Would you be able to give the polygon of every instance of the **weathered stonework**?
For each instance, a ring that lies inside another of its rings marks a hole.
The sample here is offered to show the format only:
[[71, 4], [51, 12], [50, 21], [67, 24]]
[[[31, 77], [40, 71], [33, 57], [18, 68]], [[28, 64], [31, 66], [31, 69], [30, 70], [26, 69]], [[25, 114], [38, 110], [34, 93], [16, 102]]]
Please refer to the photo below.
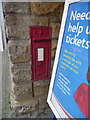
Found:
[[11, 3], [7, 2], [5, 3], [3, 3], [3, 9], [5, 14], [11, 13], [14, 14], [30, 14], [31, 12], [29, 11], [31, 11], [30, 7], [30, 3], [26, 2], [26, 3], [21, 2], [23, 3], [19, 2], [21, 3], [17, 2], [19, 3], [15, 2]]
[[7, 27], [6, 25], [7, 37], [10, 39], [18, 39], [16, 40], [21, 39], [30, 39], [30, 26], [38, 26], [36, 25], [41, 26], [48, 26], [48, 17], [36, 17], [38, 16], [34, 17], [36, 16], [24, 15], [16, 15], [18, 14], [13, 15], [9, 14], [11, 15], [7, 15], [6, 17], [6, 21]]
[[[31, 63], [29, 62], [25, 63], [14, 64], [11, 66], [11, 70], [14, 76], [15, 75], [26, 74], [30, 74], [31, 72]], [[30, 77], [30, 76], [29, 75], [29, 77]]]
[[42, 94], [44, 95], [40, 96], [37, 97], [39, 101], [39, 107], [43, 106], [45, 102], [46, 105], [47, 98], [47, 94]]
[[54, 11], [60, 4], [59, 2], [58, 4], [54, 2], [54, 3], [49, 2], [51, 3], [47, 2], [49, 3], [39, 2], [35, 2], [37, 3], [34, 2], [32, 3], [31, 4], [31, 12], [34, 14], [46, 14]]
[[[16, 53], [10, 55], [11, 62], [14, 64], [17, 63], [27, 62], [31, 60], [30, 59], [29, 51], [27, 52], [29, 53], [22, 52], [18, 54]], [[26, 49], [28, 50], [30, 49]]]
[[50, 25], [52, 28], [52, 37], [54, 38], [58, 38], [59, 36], [60, 27], [60, 23], [51, 23]]
[[32, 84], [22, 84], [24, 85], [20, 84], [22, 85], [17, 85], [13, 84], [12, 89], [12, 93], [13, 91], [15, 101], [16, 101], [28, 98], [32, 97]]
[[[53, 69], [54, 61], [54, 57], [51, 61], [51, 69]], [[51, 73], [52, 75], [52, 70]]]
[[13, 41], [9, 41], [9, 48], [8, 46], [9, 52], [11, 63], [15, 63], [13, 64], [17, 63], [21, 63], [30, 61], [30, 51], [29, 42], [26, 42], [26, 40], [23, 44], [23, 40], [21, 43], [16, 41], [15, 42]]
[[29, 99], [16, 102], [15, 106], [13, 108], [16, 113], [20, 115], [21, 114], [23, 114], [31, 112], [37, 110], [39, 107], [39, 102], [36, 98], [33, 98]]
[[35, 25], [42, 26], [48, 26], [48, 17], [38, 16], [39, 17], [31, 15], [27, 15], [15, 14], [16, 15], [12, 14], [8, 14], [10, 15], [7, 15], [5, 19], [6, 19], [6, 23], [8, 26], [17, 27], [23, 28], [24, 26], [26, 29], [30, 26], [37, 26]]
[[31, 118], [34, 117], [41, 117], [42, 113], [43, 113], [47, 114], [47, 118], [48, 116], [48, 111], [45, 112], [45, 109], [48, 108], [47, 102], [47, 98], [49, 87], [50, 80], [42, 80], [33, 82], [32, 79], [32, 73], [31, 66], [32, 68], [31, 56], [31, 52], [30, 48], [31, 44], [30, 35], [30, 26], [47, 26], [52, 27], [52, 41], [51, 54], [52, 52], [51, 61], [51, 71], [52, 71], [55, 54], [57, 45], [61, 19], [62, 17], [63, 5], [65, 4], [61, 3], [44, 3], [40, 2], [34, 3], [36, 2], [28, 3], [20, 3], [16, 2], [18, 3], [3, 3], [3, 4], [5, 19], [6, 35], [8, 39], [8, 54], [10, 63], [11, 79], [12, 86], [11, 97], [11, 107], [14, 114], [16, 114], [16, 117], [19, 117], [23, 115], [24, 114], [29, 113]]
[[28, 82], [32, 83], [31, 82], [31, 73], [28, 73], [24, 74], [23, 73], [16, 75], [12, 75], [11, 79], [12, 79], [13, 82], [17, 84], [21, 84], [22, 82], [22, 84]]
[[52, 52], [52, 59], [54, 59], [55, 58], [56, 50], [57, 49], [53, 49]]
[[61, 22], [61, 18], [60, 20], [58, 16], [50, 16], [50, 23], [60, 23]]
[[11, 39], [18, 39], [16, 40], [23, 39], [29, 39], [30, 38], [29, 35], [29, 26], [28, 29], [26, 29], [23, 27], [24, 28], [20, 27], [22, 28], [19, 27], [19, 28], [15, 26], [16, 27], [6, 27], [7, 35], [8, 38]]
[[57, 44], [58, 40], [54, 39], [56, 40], [52, 40], [52, 49], [56, 49], [57, 48]]
[[37, 97], [44, 94], [48, 92], [49, 86], [44, 86], [46, 87], [34, 87], [34, 96]]
[[50, 82], [49, 80], [40, 80], [42, 81], [37, 81], [33, 83], [34, 85], [34, 87], [41, 87], [48, 86]]

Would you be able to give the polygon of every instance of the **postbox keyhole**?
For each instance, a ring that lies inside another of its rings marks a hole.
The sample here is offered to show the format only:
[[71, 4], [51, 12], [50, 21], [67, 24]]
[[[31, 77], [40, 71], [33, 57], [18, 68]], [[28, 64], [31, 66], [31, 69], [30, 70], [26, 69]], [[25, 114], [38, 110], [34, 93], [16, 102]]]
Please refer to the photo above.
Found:
[[36, 73], [36, 75], [40, 75], [40, 73]]
[[41, 63], [39, 61], [38, 66], [41, 66]]

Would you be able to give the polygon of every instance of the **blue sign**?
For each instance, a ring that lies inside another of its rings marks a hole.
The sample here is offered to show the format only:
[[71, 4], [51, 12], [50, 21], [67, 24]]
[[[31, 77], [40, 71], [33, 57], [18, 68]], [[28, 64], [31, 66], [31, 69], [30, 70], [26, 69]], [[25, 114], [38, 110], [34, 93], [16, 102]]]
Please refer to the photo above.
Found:
[[58, 102], [58, 104], [67, 115], [73, 118], [90, 118], [90, 110], [89, 112], [90, 105], [89, 101], [90, 97], [90, 91], [89, 93], [90, 83], [90, 63], [89, 59], [90, 49], [89, 43], [90, 43], [89, 39], [90, 39], [90, 16], [90, 2], [77, 2], [69, 5], [68, 13], [66, 21], [64, 33], [62, 43], [59, 59], [58, 57], [58, 63], [57, 67], [56, 74], [53, 87], [53, 94], [55, 98]]

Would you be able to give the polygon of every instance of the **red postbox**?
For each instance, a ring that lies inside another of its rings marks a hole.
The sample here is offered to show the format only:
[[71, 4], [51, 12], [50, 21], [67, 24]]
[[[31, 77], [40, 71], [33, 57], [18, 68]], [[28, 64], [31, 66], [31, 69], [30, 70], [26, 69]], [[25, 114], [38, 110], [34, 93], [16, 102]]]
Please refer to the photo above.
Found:
[[32, 58], [31, 56], [32, 60], [32, 80], [34, 81], [41, 80], [45, 79], [50, 78], [50, 69], [51, 53], [51, 43], [52, 35], [52, 31], [51, 27], [39, 27], [31, 26], [30, 28], [31, 44], [31, 54]]

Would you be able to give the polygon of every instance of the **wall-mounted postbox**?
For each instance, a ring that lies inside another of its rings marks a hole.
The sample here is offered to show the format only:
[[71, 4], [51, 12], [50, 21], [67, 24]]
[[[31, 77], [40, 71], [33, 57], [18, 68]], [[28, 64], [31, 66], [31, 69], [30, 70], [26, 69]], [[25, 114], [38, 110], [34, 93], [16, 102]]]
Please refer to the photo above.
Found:
[[30, 27], [31, 44], [31, 48], [32, 64], [32, 80], [34, 81], [41, 80], [45, 79], [50, 78], [50, 69], [51, 53], [51, 43], [52, 35], [52, 31], [51, 27], [32, 27], [34, 26]]

